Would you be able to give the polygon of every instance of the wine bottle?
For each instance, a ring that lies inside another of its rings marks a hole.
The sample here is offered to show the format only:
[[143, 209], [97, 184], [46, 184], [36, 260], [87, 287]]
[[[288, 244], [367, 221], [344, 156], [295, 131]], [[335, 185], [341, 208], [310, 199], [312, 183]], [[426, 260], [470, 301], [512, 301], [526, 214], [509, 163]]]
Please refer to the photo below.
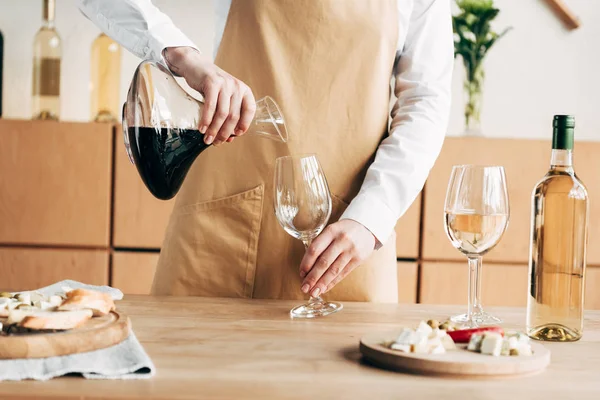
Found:
[[33, 51], [32, 114], [34, 119], [49, 119], [58, 120], [60, 116], [60, 84], [61, 50], [61, 40], [54, 27], [55, 11], [55, 0], [44, 0], [43, 5], [43, 22], [41, 27], [35, 37]]
[[3, 78], [3, 51], [4, 41], [3, 36], [1, 30], [0, 33], [0, 117], [2, 117], [2, 108]]
[[91, 113], [92, 119], [98, 122], [114, 122], [118, 120], [119, 114], [119, 98], [120, 76], [121, 50], [120, 46], [109, 37], [102, 33], [94, 40], [92, 48], [91, 71]]
[[553, 132], [551, 166], [547, 173], [534, 188], [532, 195], [532, 210], [526, 331], [534, 339], [550, 341], [575, 341], [581, 338], [583, 330], [584, 294], [588, 221], [589, 207], [587, 190], [575, 173], [573, 166], [573, 149], [575, 120], [573, 116], [557, 115], [553, 121]]

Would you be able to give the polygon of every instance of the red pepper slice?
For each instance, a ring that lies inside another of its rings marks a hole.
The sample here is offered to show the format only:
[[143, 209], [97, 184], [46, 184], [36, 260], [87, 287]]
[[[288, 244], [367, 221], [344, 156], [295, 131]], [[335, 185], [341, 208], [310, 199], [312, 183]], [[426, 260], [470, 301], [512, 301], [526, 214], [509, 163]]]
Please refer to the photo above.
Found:
[[498, 326], [488, 326], [476, 328], [459, 330], [451, 331], [447, 331], [447, 333], [452, 339], [456, 343], [469, 343], [470, 339], [473, 334], [481, 334], [485, 332], [496, 332], [504, 336], [504, 332], [502, 328]]

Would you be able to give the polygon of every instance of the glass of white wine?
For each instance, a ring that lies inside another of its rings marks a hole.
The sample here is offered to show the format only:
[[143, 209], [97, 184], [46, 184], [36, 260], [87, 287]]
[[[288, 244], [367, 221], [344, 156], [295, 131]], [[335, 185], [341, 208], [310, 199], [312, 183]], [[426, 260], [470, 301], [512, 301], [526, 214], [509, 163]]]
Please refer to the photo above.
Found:
[[[327, 224], [332, 211], [332, 201], [325, 175], [318, 160], [314, 154], [277, 157], [274, 178], [274, 208], [278, 222], [289, 235], [302, 241], [307, 249], [312, 240], [317, 237]], [[342, 304], [334, 302], [326, 302], [320, 297], [311, 297], [307, 303], [293, 308], [290, 313], [293, 318], [311, 318], [328, 315], [342, 309]]]
[[469, 269], [468, 292], [468, 306], [467, 313], [451, 317], [452, 321], [471, 327], [500, 323], [501, 319], [484, 312], [481, 301], [482, 256], [492, 249], [500, 240], [508, 224], [509, 218], [509, 201], [504, 167], [498, 166], [462, 165], [453, 167], [447, 191], [445, 202], [445, 215], [444, 222], [446, 232], [453, 246], [467, 256]]

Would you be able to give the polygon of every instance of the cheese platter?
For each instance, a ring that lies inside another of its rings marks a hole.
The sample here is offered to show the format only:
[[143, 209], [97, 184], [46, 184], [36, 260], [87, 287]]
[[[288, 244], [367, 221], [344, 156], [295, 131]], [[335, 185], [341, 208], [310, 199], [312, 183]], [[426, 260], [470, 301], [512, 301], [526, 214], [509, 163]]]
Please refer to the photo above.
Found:
[[542, 371], [550, 364], [550, 351], [538, 343], [531, 343], [528, 337], [522, 333], [514, 331], [506, 331], [496, 326], [467, 329], [439, 326], [431, 321], [421, 321], [416, 329], [408, 328], [388, 333], [367, 335], [360, 340], [359, 349], [366, 361], [376, 366], [396, 371], [441, 376], [464, 377], [472, 378], [477, 377], [513, 377], [531, 375]]
[[128, 337], [130, 332], [130, 322], [128, 317], [118, 311], [110, 295], [104, 293], [86, 289], [72, 289], [66, 286], [60, 292], [50, 295], [35, 291], [12, 293], [4, 292], [0, 293], [0, 359], [31, 358], [41, 358], [85, 352], [105, 348], [120, 343]]

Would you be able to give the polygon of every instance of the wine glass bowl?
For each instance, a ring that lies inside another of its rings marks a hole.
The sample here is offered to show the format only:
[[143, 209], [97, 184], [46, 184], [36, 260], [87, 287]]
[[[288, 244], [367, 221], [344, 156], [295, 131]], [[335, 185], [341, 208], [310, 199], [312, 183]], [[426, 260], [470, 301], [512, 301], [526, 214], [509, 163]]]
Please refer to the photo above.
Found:
[[509, 219], [509, 202], [504, 168], [500, 166], [490, 166], [463, 165], [453, 167], [445, 200], [444, 217], [444, 224], [446, 233], [452, 245], [468, 257], [469, 273], [468, 309], [466, 314], [458, 315], [451, 318], [454, 322], [462, 323], [470, 327], [498, 323], [502, 320], [483, 311], [481, 296], [482, 256], [494, 248], [502, 237], [507, 227]]
[[[277, 158], [275, 167], [274, 180], [274, 209], [277, 220], [282, 227], [288, 234], [302, 242], [307, 249], [311, 242], [325, 227], [331, 215], [332, 209], [332, 201], [325, 175], [315, 154], [304, 154]], [[342, 304], [333, 302], [325, 302], [319, 297], [311, 298], [308, 303], [293, 308], [290, 313], [293, 318], [311, 318], [327, 315], [342, 309]]]

